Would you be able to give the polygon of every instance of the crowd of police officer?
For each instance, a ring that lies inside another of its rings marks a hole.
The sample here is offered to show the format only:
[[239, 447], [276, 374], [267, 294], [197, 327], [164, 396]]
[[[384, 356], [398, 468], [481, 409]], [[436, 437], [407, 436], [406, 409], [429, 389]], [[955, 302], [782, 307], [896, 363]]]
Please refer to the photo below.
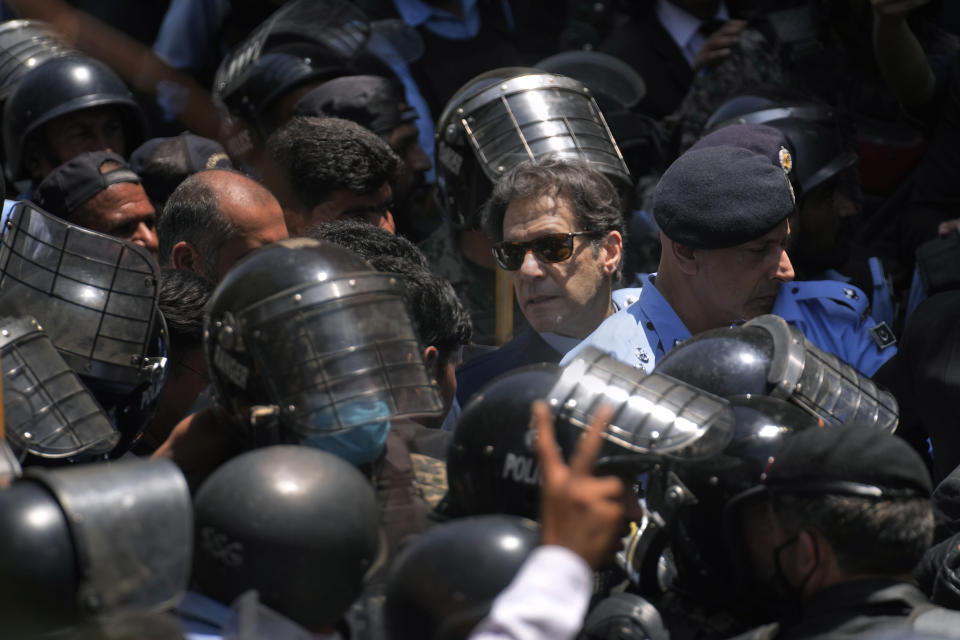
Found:
[[[153, 53], [66, 3], [11, 3], [24, 19], [0, 23], [0, 95], [6, 192], [0, 231], [0, 638], [722, 638], [957, 637], [960, 633], [960, 529], [951, 401], [956, 396], [957, 165], [950, 161], [960, 109], [960, 42], [937, 25], [946, 2], [659, 1], [632, 5], [568, 2], [552, 16], [522, 2], [290, 0], [277, 9], [236, 2], [188, 33], [176, 29], [216, 3], [173, 1]], [[148, 140], [148, 118], [160, 114], [180, 135]], [[179, 36], [187, 63], [171, 59]]]

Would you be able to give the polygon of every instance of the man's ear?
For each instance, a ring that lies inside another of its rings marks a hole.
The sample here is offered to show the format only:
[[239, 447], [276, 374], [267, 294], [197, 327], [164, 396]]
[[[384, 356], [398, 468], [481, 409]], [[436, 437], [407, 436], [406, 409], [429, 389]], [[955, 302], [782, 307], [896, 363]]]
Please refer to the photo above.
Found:
[[439, 350], [433, 346], [427, 346], [422, 353], [424, 362], [428, 370], [435, 380], [439, 379]]
[[195, 247], [185, 241], [179, 241], [172, 249], [169, 258], [170, 265], [174, 268], [192, 271], [201, 275], [205, 275], [205, 259]]
[[820, 564], [821, 559], [820, 555], [820, 545], [815, 533], [808, 530], [801, 530], [798, 534], [797, 545], [796, 564], [796, 568], [800, 573], [800, 575], [806, 575]]
[[679, 270], [686, 275], [695, 275], [699, 269], [699, 263], [697, 254], [697, 250], [666, 238], [667, 250], [669, 250], [674, 261], [678, 266]]
[[623, 242], [622, 235], [617, 231], [610, 231], [607, 235], [603, 242], [603, 260], [602, 264], [604, 273], [611, 276], [616, 272], [623, 255]]

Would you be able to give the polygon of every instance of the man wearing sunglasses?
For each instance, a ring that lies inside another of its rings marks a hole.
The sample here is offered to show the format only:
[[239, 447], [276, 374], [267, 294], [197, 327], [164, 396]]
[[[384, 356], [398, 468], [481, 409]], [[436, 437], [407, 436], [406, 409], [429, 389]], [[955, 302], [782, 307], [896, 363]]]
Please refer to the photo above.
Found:
[[674, 162], [663, 175], [655, 190], [653, 214], [661, 232], [661, 258], [658, 273], [646, 276], [638, 302], [611, 317], [578, 346], [568, 352], [562, 364], [572, 359], [587, 344], [603, 349], [623, 361], [651, 372], [657, 361], [680, 342], [700, 332], [741, 323], [763, 314], [774, 313], [801, 329], [810, 341], [871, 377], [896, 351], [893, 336], [883, 323], [871, 327], [867, 295], [847, 283], [832, 281], [793, 283], [794, 269], [786, 251], [794, 231], [795, 195], [787, 174], [792, 163], [782, 134], [768, 126], [757, 129], [745, 128], [743, 140], [716, 145], [698, 143]]
[[582, 160], [549, 158], [521, 163], [498, 181], [484, 211], [483, 228], [494, 242], [493, 253], [498, 266], [511, 275], [518, 304], [530, 327], [498, 350], [473, 359], [461, 368], [458, 377], [458, 400], [463, 406], [473, 393], [495, 376], [518, 367], [537, 362], [556, 362], [621, 307], [636, 299], [639, 290], [623, 289], [613, 294], [613, 288], [621, 270], [624, 225], [617, 191], [607, 178]]

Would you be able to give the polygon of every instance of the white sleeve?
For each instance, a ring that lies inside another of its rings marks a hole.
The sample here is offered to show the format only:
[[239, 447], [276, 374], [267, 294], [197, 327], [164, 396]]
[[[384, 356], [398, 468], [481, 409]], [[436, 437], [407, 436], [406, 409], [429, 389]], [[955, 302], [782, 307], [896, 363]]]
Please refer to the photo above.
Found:
[[586, 562], [571, 550], [558, 546], [541, 546], [532, 552], [513, 581], [495, 600], [489, 615], [478, 624], [470, 636], [470, 640], [562, 640], [574, 638], [582, 625], [593, 589], [593, 574]]

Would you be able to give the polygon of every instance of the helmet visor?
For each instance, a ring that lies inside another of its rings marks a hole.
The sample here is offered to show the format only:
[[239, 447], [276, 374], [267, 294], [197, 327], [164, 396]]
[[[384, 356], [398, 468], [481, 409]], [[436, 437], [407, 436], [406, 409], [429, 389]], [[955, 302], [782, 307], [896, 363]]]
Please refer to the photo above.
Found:
[[593, 347], [587, 347], [566, 367], [547, 397], [548, 403], [558, 411], [560, 417], [581, 428], [586, 428], [593, 413], [602, 406], [608, 405], [615, 411], [604, 438], [630, 452], [687, 459], [708, 457], [719, 453], [732, 438], [735, 424], [733, 412], [725, 400], [668, 376], [655, 373], [648, 375], [621, 362]]
[[80, 374], [134, 388], [153, 377], [155, 368], [147, 356], [154, 327], [159, 274], [156, 263], [147, 251], [133, 244], [68, 223], [23, 201], [14, 207], [0, 245], [0, 312], [17, 317], [32, 315], [41, 323], [65, 361]]
[[413, 416], [441, 415], [443, 407], [437, 386], [428, 374], [419, 344], [402, 298], [389, 275], [371, 272], [309, 285], [294, 292], [285, 292], [247, 310], [239, 320], [247, 332], [246, 342], [262, 369], [261, 374], [277, 403], [282, 420], [301, 437], [344, 430], [366, 424]]
[[29, 454], [45, 458], [62, 458], [84, 453], [95, 455], [108, 453], [118, 442], [120, 435], [110, 422], [101, 408], [73, 370], [66, 364], [33, 318], [0, 320], [0, 362], [3, 368], [3, 400], [7, 438], [22, 457]]

